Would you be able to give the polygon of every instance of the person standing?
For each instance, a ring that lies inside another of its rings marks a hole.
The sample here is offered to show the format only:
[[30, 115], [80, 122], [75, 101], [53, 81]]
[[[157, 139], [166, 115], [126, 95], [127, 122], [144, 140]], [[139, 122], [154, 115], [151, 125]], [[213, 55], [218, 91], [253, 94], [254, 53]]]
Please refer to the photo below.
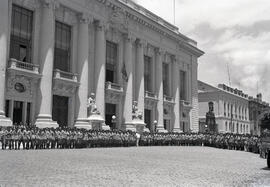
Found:
[[136, 145], [138, 148], [139, 144], [139, 143], [141, 135], [137, 132], [136, 132], [135, 136], [136, 134]]

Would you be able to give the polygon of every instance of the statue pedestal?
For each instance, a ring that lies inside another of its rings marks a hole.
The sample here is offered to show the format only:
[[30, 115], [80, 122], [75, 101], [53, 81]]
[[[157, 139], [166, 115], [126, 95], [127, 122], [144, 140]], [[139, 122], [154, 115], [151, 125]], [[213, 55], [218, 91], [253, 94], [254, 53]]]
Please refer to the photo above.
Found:
[[168, 133], [168, 132], [166, 129], [162, 128], [157, 128], [156, 132], [157, 131], [159, 133]]
[[90, 126], [93, 128], [91, 129], [98, 130], [110, 130], [110, 127], [105, 124], [105, 121], [100, 114], [91, 114], [88, 118]]
[[10, 118], [7, 118], [3, 115], [4, 116], [0, 115], [0, 126], [3, 127], [8, 127], [12, 126], [13, 123]]
[[141, 133], [144, 132], [145, 125], [146, 125], [143, 120], [138, 119], [134, 119], [133, 118], [132, 123], [136, 129], [136, 133], [137, 132]]

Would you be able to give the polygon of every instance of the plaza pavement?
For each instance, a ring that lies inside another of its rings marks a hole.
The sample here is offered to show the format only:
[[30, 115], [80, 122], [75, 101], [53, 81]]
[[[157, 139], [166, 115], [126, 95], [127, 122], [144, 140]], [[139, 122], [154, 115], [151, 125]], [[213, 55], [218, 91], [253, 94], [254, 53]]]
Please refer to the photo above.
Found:
[[256, 154], [239, 151], [225, 150], [206, 147], [132, 147], [130, 148], [102, 148], [71, 150], [20, 150], [4, 151], [0, 150], [0, 187], [9, 186], [93, 186], [176, 186], [270, 186], [270, 171], [266, 167], [266, 160], [262, 159]]

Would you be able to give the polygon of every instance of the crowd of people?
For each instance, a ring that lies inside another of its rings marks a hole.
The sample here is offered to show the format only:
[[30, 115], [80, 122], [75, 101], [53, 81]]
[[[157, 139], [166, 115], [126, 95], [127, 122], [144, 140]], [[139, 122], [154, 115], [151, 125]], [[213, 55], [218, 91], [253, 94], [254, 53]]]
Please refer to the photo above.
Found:
[[34, 127], [14, 126], [13, 127], [3, 128], [0, 129], [0, 137], [2, 149], [53, 149], [65, 149], [84, 148], [101, 147], [105, 147], [136, 146], [136, 137], [134, 132], [128, 131], [113, 131], [93, 130], [89, 130], [74, 128], [46, 128], [42, 129]]
[[40, 129], [35, 127], [13, 126], [14, 127], [2, 128], [0, 130], [1, 149], [57, 149], [91, 148], [96, 147], [115, 147], [144, 146], [207, 146], [226, 149], [250, 151], [250, 152], [259, 153], [260, 139], [258, 136], [245, 135], [229, 134], [191, 133], [148, 133], [146, 132], [139, 135], [136, 132], [115, 130], [110, 131], [98, 130], [89, 130], [73, 128], [48, 128]]
[[241, 134], [233, 134], [229, 133], [223, 134], [198, 133], [153, 133], [155, 134], [147, 133], [143, 133], [140, 138], [139, 146], [206, 146], [234, 150], [241, 150], [248, 151], [256, 153], [259, 153], [260, 139], [258, 136], [247, 135]]

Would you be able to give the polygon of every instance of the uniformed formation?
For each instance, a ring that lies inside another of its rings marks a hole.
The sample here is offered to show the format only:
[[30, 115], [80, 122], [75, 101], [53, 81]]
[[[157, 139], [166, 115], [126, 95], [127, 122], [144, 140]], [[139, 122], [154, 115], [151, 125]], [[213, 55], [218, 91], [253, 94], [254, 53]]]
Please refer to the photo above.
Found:
[[135, 133], [130, 131], [125, 131], [115, 130], [111, 131], [97, 130], [89, 130], [74, 128], [55, 128], [57, 129], [50, 128], [40, 129], [35, 127], [13, 126], [14, 127], [2, 128], [0, 130], [0, 136], [2, 149], [57, 149], [91, 148], [98, 147], [121, 147], [136, 146], [137, 142], [141, 146], [207, 146], [226, 149], [250, 151], [250, 152], [259, 153], [260, 141], [260, 137], [248, 135], [224, 134], [213, 134], [191, 133], [144, 133], [139, 136]]
[[15, 126], [17, 127], [2, 128], [0, 131], [0, 136], [2, 149], [52, 149], [58, 148], [59, 149], [89, 148], [96, 147], [103, 147], [136, 146], [136, 140], [135, 133], [128, 131], [105, 131], [89, 130], [73, 128], [55, 128], [57, 129], [50, 128], [40, 129], [35, 127], [31, 127]]
[[139, 145], [142, 146], [207, 146], [226, 149], [250, 151], [250, 152], [259, 153], [260, 142], [260, 138], [258, 136], [244, 135], [232, 134], [228, 133], [224, 134], [220, 134], [186, 133], [145, 133], [141, 135]]

